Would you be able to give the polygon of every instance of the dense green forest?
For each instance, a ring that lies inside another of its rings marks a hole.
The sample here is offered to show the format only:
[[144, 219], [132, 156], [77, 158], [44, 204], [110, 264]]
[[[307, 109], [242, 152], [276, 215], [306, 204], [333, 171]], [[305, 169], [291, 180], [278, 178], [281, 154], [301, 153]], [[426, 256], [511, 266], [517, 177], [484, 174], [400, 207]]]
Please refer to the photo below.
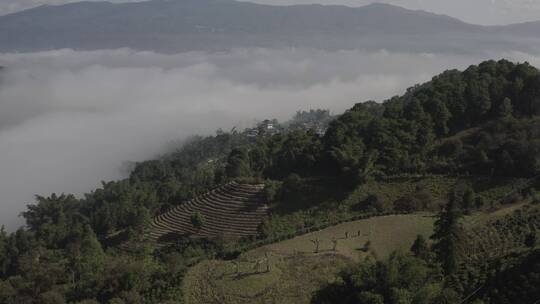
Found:
[[534, 176], [540, 169], [538, 134], [539, 128], [537, 116], [540, 112], [540, 76], [538, 70], [527, 64], [516, 65], [507, 61], [489, 61], [476, 66], [472, 66], [463, 72], [448, 71], [434, 78], [431, 82], [411, 88], [403, 96], [391, 98], [383, 103], [367, 102], [358, 104], [332, 122], [324, 137], [320, 138], [312, 132], [295, 132], [263, 139], [246, 153], [237, 155], [245, 157], [244, 163], [237, 163], [251, 169], [240, 172], [245, 175], [281, 178], [293, 173], [306, 176], [321, 175], [334, 175], [351, 182], [353, 186], [372, 175], [390, 175], [408, 173], [462, 173], [507, 176]]
[[[483, 182], [516, 178], [533, 181], [540, 173], [540, 71], [526, 63], [516, 64], [504, 60], [485, 62], [462, 71], [446, 71], [429, 82], [411, 88], [404, 94], [379, 103], [371, 101], [357, 104], [342, 115], [333, 118], [327, 111], [298, 112], [292, 121], [279, 126], [279, 132], [266, 132], [260, 125], [255, 138], [250, 131], [217, 132], [214, 136], [190, 138], [175, 151], [156, 159], [136, 164], [129, 177], [119, 181], [104, 182], [100, 188], [80, 198], [67, 194], [38, 196], [23, 215], [27, 225], [13, 233], [0, 232], [0, 303], [182, 303], [181, 283], [187, 269], [205, 258], [229, 256], [231, 245], [220, 239], [179, 239], [175, 246], [159, 248], [145, 241], [144, 234], [153, 217], [232, 179], [266, 184], [266, 199], [275, 215], [262, 225], [258, 239], [241, 239], [238, 243], [247, 244], [290, 232], [290, 227], [304, 228], [322, 221], [321, 214], [370, 214], [389, 211], [410, 212], [431, 210], [439, 214], [432, 240], [417, 239], [410, 252], [395, 253], [387, 260], [367, 260], [350, 269], [344, 270], [337, 281], [322, 287], [312, 301], [317, 303], [459, 303], [470, 295], [469, 303], [516, 303], [513, 298], [527, 304], [540, 299], [537, 228], [528, 217], [520, 217], [520, 224], [529, 227], [525, 235], [528, 245], [485, 262], [465, 265], [460, 250], [467, 234], [460, 223], [465, 214], [495, 207], [495, 200], [487, 190], [480, 194]], [[458, 180], [441, 202], [419, 187], [413, 196], [403, 197], [389, 205], [380, 195], [374, 194], [353, 202], [340, 203], [367, 185], [415, 176], [450, 176]], [[524, 188], [513, 187], [513, 195], [530, 198], [531, 202], [538, 202], [538, 183], [530, 183]], [[472, 283], [468, 287], [458, 283], [464, 276]], [[318, 205], [323, 200], [337, 203]], [[465, 186], [459, 180], [468, 180]]]

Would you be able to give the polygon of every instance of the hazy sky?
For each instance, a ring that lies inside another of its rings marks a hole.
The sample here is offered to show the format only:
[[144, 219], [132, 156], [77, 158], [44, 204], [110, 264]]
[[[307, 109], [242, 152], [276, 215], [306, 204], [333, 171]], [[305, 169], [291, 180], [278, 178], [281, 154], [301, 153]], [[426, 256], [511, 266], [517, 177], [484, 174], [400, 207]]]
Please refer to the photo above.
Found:
[[[372, 2], [384, 2], [398, 5], [413, 9], [421, 9], [433, 12], [450, 15], [471, 23], [482, 24], [502, 24], [515, 23], [536, 20], [540, 20], [540, 0], [250, 0], [254, 2], [279, 5], [286, 4], [305, 4], [309, 3], [332, 4], [339, 4], [353, 6], [359, 6], [368, 4]], [[0, 0], [0, 14], [4, 14], [31, 7], [44, 4], [58, 4], [70, 2], [77, 2], [74, 0]], [[112, 2], [126, 2], [135, 0], [112, 0]]]

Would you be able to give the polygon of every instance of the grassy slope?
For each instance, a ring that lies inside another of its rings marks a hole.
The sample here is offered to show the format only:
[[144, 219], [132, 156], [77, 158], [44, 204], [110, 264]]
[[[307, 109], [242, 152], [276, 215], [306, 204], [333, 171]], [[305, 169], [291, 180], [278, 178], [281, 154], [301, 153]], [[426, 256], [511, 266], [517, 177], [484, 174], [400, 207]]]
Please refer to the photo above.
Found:
[[342, 256], [318, 255], [306, 255], [278, 256], [272, 255], [270, 272], [266, 272], [264, 264], [259, 270], [253, 268], [253, 263], [247, 262], [249, 258], [244, 258], [240, 265], [240, 275], [236, 274], [235, 265], [231, 262], [225, 262], [211, 261], [200, 264], [190, 270], [184, 281], [185, 303], [196, 303], [200, 304], [219, 303], [309, 303], [312, 293], [323, 283], [332, 278], [334, 273], [351, 262]]
[[[432, 216], [418, 214], [380, 217], [342, 224], [289, 240], [259, 248], [242, 255], [237, 261], [212, 261], [202, 263], [191, 269], [184, 281], [186, 303], [309, 303], [312, 293], [323, 283], [333, 279], [340, 269], [351, 263], [371, 254], [361, 250], [368, 239], [372, 242], [371, 250], [379, 257], [383, 257], [395, 250], [402, 249], [407, 250], [418, 234], [431, 235], [434, 220]], [[309, 240], [316, 238], [321, 239], [320, 252], [315, 255], [313, 243]], [[266, 272], [265, 253], [270, 253], [270, 272]], [[339, 238], [337, 252], [332, 252], [332, 238]], [[236, 274], [235, 262], [240, 264], [240, 276]], [[254, 268], [257, 260], [263, 261], [258, 270]], [[349, 232], [349, 239], [344, 239], [346, 230]], [[361, 235], [357, 236], [359, 230]]]
[[[338, 239], [336, 251], [339, 254], [357, 261], [368, 254], [362, 251], [367, 241], [371, 241], [371, 249], [378, 257], [384, 257], [393, 251], [399, 249], [408, 250], [418, 234], [421, 234], [427, 237], [431, 234], [434, 220], [433, 216], [427, 214], [423, 215], [404, 215], [377, 217], [353, 222], [345, 223], [278, 243], [265, 246], [257, 251], [269, 250], [276, 253], [286, 255], [290, 255], [296, 252], [309, 254], [314, 252], [315, 247], [311, 240], [320, 239], [320, 252], [331, 252], [333, 247], [332, 239]], [[345, 237], [348, 231], [348, 238]]]

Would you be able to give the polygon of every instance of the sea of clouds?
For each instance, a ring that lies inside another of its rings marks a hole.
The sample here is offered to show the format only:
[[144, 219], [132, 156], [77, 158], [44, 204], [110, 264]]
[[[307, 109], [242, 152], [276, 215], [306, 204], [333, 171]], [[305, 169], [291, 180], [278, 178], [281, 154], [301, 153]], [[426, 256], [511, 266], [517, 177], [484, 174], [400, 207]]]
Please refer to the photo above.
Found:
[[520, 53], [495, 54], [480, 57], [427, 54], [406, 54], [383, 51], [368, 53], [360, 51], [345, 51], [333, 52], [291, 49], [282, 50], [252, 49], [209, 54], [198, 52], [169, 55], [122, 49], [84, 52], [64, 50], [25, 54], [0, 54], [0, 65], [5, 67], [0, 76], [0, 223], [12, 230], [23, 223], [20, 214], [36, 195], [65, 192], [80, 195], [97, 187], [101, 181], [123, 178], [128, 173], [120, 169], [125, 162], [145, 160], [165, 152], [170, 143], [195, 134], [211, 134], [217, 129], [245, 128], [264, 118], [289, 119], [297, 110], [323, 108], [338, 114], [360, 101], [371, 100], [380, 101], [403, 92], [409, 86], [429, 80], [433, 76], [449, 68], [462, 68], [488, 58], [506, 58], [540, 64], [539, 56]]

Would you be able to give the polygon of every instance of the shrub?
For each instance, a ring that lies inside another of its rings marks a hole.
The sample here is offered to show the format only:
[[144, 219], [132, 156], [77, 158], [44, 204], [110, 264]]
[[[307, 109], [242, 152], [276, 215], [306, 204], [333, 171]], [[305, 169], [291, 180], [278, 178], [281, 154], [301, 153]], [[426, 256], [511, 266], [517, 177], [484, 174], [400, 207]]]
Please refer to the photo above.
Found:
[[413, 194], [407, 195], [401, 198], [394, 202], [394, 210], [400, 212], [411, 212], [421, 210], [425, 210], [433, 208], [433, 199], [429, 193], [425, 191], [421, 191]]
[[370, 251], [372, 245], [370, 240], [367, 240], [362, 249], [362, 251], [366, 252]]
[[536, 205], [536, 204], [540, 204], [540, 193], [536, 192], [533, 196], [532, 199], [532, 203]]
[[532, 232], [528, 234], [525, 240], [525, 245], [530, 248], [534, 248], [536, 246], [537, 242], [537, 236], [535, 232]]
[[265, 220], [257, 227], [258, 237], [261, 239], [266, 239], [266, 238], [270, 237], [270, 228], [268, 225], [267, 221]]
[[423, 235], [418, 235], [417, 238], [413, 244], [411, 248], [411, 250], [415, 256], [415, 257], [420, 258], [426, 261], [429, 257], [430, 253], [429, 247]]
[[352, 208], [354, 211], [375, 212], [379, 213], [385, 211], [384, 204], [384, 203], [381, 197], [377, 195], [373, 194], [369, 194], [367, 198], [365, 200], [354, 205]]
[[205, 222], [204, 216], [199, 212], [197, 210], [191, 217], [191, 222], [194, 228], [198, 229], [199, 230], [202, 228]]
[[471, 188], [467, 188], [463, 194], [462, 207], [464, 210], [468, 210], [472, 209], [475, 204], [475, 201], [476, 199], [474, 190]]
[[293, 203], [299, 200], [302, 194], [303, 182], [302, 178], [297, 174], [290, 174], [284, 181], [282, 185], [282, 200], [288, 203]]
[[475, 205], [477, 209], [481, 209], [483, 208], [485, 204], [485, 200], [484, 197], [480, 196], [477, 196], [475, 200]]
[[269, 203], [274, 202], [280, 198], [281, 192], [281, 186], [282, 186], [280, 182], [270, 180], [265, 182], [264, 194], [266, 202]]
[[501, 202], [503, 204], [511, 204], [516, 203], [519, 201], [523, 199], [521, 195], [520, 194], [516, 192], [517, 193], [513, 193], [504, 198]]
[[463, 152], [463, 142], [459, 139], [455, 139], [453, 140], [449, 140], [444, 143], [440, 148], [439, 152], [443, 155], [449, 157], [454, 157], [458, 155]]

